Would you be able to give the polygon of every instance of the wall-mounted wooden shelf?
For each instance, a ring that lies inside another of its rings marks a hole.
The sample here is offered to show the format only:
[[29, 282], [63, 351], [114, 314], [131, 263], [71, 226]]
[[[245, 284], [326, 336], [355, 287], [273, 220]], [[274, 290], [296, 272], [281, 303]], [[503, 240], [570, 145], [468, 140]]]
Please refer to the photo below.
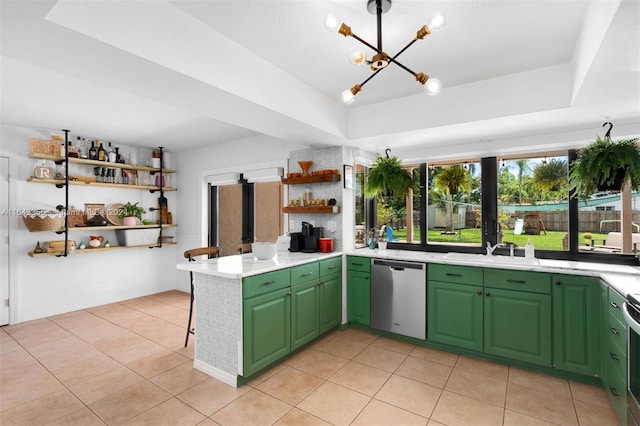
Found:
[[[109, 168], [120, 168], [130, 170], [134, 170], [154, 172], [159, 172], [158, 168], [148, 166], [136, 165], [121, 163], [117, 163], [95, 160], [83, 159], [79, 158], [69, 157], [69, 163], [93, 166], [99, 166]], [[64, 157], [43, 154], [39, 154], [30, 154], [28, 158], [37, 159], [42, 159], [54, 161], [64, 161]], [[167, 169], [162, 169], [163, 174], [175, 173], [177, 170]]]
[[283, 213], [313, 213], [328, 214], [332, 214], [339, 213], [340, 211], [338, 206], [304, 206], [300, 207], [283, 207], [282, 210]]
[[324, 174], [326, 175], [321, 175], [301, 177], [283, 178], [281, 180], [282, 184], [294, 185], [299, 184], [323, 183], [326, 182], [338, 182], [341, 180], [341, 176], [338, 174]]
[[[75, 181], [70, 180], [68, 185], [75, 185], [84, 186], [86, 185], [94, 187], [105, 187], [143, 190], [158, 191], [161, 189], [160, 187], [151, 185], [137, 185], [123, 184], [109, 183], [97, 182]], [[58, 185], [65, 185], [65, 179], [44, 179], [31, 177], [27, 179], [28, 182], [35, 183], [40, 183]], [[163, 187], [164, 192], [177, 191], [177, 188], [173, 187]]]
[[[156, 228], [160, 225], [154, 224], [149, 225], [138, 225], [134, 226], [116, 225], [94, 226], [83, 226], [69, 227], [69, 231], [103, 231], [108, 230], [131, 229], [139, 229], [152, 228]], [[57, 230], [53, 230], [31, 231], [29, 232], [64, 232], [64, 228]], [[163, 228], [177, 227], [177, 224], [163, 224], [162, 227]]]
[[[101, 247], [93, 248], [77, 249], [72, 252], [74, 253], [68, 253], [68, 256], [76, 254], [93, 253], [126, 249], [143, 248], [158, 248], [160, 247], [159, 243], [154, 245], [148, 245], [126, 246], [121, 246]], [[48, 257], [57, 256], [63, 254], [60, 252], [53, 252], [49, 253], [45, 252], [41, 253], [37, 253], [29, 252], [28, 255], [33, 258]], [[163, 242], [161, 246], [170, 245], [176, 245], [176, 242]]]

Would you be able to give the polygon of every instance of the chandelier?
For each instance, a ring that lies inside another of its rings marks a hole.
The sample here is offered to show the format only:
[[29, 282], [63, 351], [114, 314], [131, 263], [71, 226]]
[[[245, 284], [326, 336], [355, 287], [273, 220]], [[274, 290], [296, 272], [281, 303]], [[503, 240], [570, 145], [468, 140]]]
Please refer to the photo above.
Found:
[[328, 15], [325, 20], [325, 28], [331, 32], [338, 32], [346, 37], [352, 37], [375, 52], [371, 59], [367, 59], [365, 53], [356, 47], [352, 48], [349, 54], [349, 59], [355, 66], [366, 62], [370, 67], [372, 74], [362, 82], [342, 92], [341, 99], [346, 104], [351, 104], [354, 100], [356, 95], [366, 83], [391, 63], [394, 63], [414, 76], [416, 80], [424, 86], [427, 93], [434, 96], [439, 93], [441, 86], [440, 81], [421, 72], [417, 73], [400, 63], [397, 58], [416, 41], [423, 39], [432, 32], [442, 29], [446, 21], [445, 17], [440, 13], [436, 13], [429, 18], [429, 24], [421, 27], [416, 33], [416, 37], [397, 53], [392, 56], [382, 50], [382, 14], [386, 13], [391, 7], [392, 0], [367, 0], [367, 10], [372, 14], [377, 14], [377, 47], [371, 44], [354, 34], [349, 26], [341, 22], [335, 15]]

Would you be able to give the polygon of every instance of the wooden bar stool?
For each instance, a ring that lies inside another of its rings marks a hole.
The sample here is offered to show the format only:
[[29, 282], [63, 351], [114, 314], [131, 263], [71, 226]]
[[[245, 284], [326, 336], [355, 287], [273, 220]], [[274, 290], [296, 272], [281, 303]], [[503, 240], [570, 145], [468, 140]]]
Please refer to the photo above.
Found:
[[[196, 261], [195, 257], [202, 256], [206, 255], [209, 259], [214, 258], [219, 256], [219, 247], [213, 246], [209, 246], [211, 247], [206, 247], [191, 249], [184, 252], [184, 257], [188, 259], [190, 263], [191, 261]], [[189, 316], [188, 321], [188, 325], [186, 334], [185, 343], [184, 347], [187, 347], [190, 334], [195, 334], [195, 328], [192, 329], [191, 326], [193, 309], [194, 295], [194, 276], [192, 271], [190, 271], [190, 289], [191, 295]]]
[[251, 253], [252, 251], [252, 244], [250, 243], [247, 243], [243, 244], [237, 245], [236, 252], [240, 254], [247, 253]]

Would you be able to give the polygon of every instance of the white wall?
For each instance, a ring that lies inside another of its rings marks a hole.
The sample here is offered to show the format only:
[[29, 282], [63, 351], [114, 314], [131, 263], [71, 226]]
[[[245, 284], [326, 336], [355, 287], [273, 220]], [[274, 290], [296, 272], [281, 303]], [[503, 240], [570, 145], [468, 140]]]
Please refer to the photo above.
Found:
[[[291, 143], [263, 135], [240, 140], [217, 144], [210, 147], [181, 152], [178, 158], [176, 166], [179, 171], [176, 176], [179, 189], [177, 196], [177, 202], [180, 212], [180, 224], [176, 231], [177, 247], [176, 258], [177, 262], [186, 262], [183, 256], [184, 250], [207, 245], [208, 226], [207, 222], [208, 208], [208, 187], [204, 178], [209, 175], [231, 172], [240, 173], [244, 171], [274, 166], [287, 168], [287, 160], [291, 151], [303, 149], [304, 145]], [[185, 291], [189, 291], [189, 281], [187, 272], [176, 270], [176, 288]]]
[[[37, 241], [60, 240], [64, 237], [51, 232], [32, 233], [27, 230], [20, 217], [14, 214], [9, 217], [10, 229], [10, 280], [11, 324], [155, 293], [175, 288], [175, 268], [176, 246], [166, 246], [160, 249], [135, 249], [96, 253], [74, 254], [64, 258], [49, 257], [43, 258], [30, 258], [27, 253], [35, 247]], [[57, 204], [64, 204], [64, 189], [58, 189], [51, 185], [25, 182], [31, 175], [36, 161], [28, 158], [30, 139], [34, 137], [48, 139], [52, 133], [47, 131], [2, 125], [0, 133], [0, 155], [10, 157], [9, 214], [19, 209], [54, 209]], [[111, 188], [85, 188], [78, 186], [69, 186], [70, 204], [82, 209], [85, 203], [139, 202], [146, 208], [157, 205], [158, 193], [152, 194], [147, 191]], [[115, 231], [94, 232], [74, 231], [69, 234], [70, 239], [87, 240], [89, 234], [100, 234], [115, 242]], [[180, 223], [180, 213], [176, 206], [176, 193], [165, 193], [175, 222]], [[173, 154], [171, 159], [175, 163], [177, 155]]]

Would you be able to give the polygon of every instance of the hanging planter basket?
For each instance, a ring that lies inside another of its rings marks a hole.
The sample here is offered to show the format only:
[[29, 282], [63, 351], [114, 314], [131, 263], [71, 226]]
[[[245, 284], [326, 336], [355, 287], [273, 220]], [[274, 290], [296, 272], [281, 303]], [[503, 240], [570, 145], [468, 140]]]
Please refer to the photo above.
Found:
[[385, 157], [378, 156], [366, 176], [365, 191], [365, 196], [370, 197], [381, 196], [385, 198], [398, 197], [405, 197], [411, 188], [415, 188], [415, 183], [410, 172], [402, 167], [401, 161], [395, 156], [389, 156], [390, 149], [385, 150]]

